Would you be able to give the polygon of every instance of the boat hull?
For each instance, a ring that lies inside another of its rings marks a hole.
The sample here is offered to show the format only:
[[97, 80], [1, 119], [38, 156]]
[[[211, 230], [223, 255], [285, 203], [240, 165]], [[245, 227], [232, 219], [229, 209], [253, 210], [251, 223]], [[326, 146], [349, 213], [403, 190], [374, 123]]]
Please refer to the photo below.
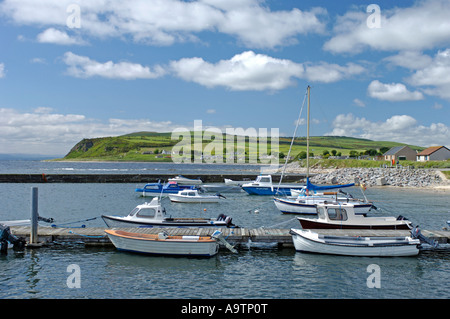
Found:
[[383, 223], [351, 224], [340, 222], [333, 223], [329, 222], [322, 222], [318, 220], [307, 218], [303, 218], [297, 217], [303, 229], [380, 229], [403, 230], [410, 230], [408, 223], [404, 222]]
[[105, 230], [105, 231], [113, 244], [119, 250], [144, 254], [172, 256], [201, 257], [212, 257], [218, 253], [219, 246], [216, 240], [209, 238], [201, 238], [201, 236], [169, 236], [166, 238], [159, 238], [158, 235], [151, 235], [127, 232], [115, 230]]
[[128, 220], [123, 217], [115, 216], [110, 216], [102, 215], [102, 218], [106, 224], [109, 228], [118, 227], [144, 227], [148, 228], [155, 227], [159, 228], [174, 227], [182, 228], [187, 227], [230, 227], [225, 221], [219, 221], [210, 219], [190, 218], [186, 218], [168, 219], [161, 221], [147, 221], [147, 222], [135, 220]]
[[298, 202], [280, 199], [275, 197], [274, 202], [277, 208], [284, 214], [300, 214], [315, 215], [317, 214], [316, 205], [312, 204], [305, 204]]
[[[317, 200], [315, 203], [313, 199], [308, 203], [291, 199], [287, 199], [275, 198], [274, 201], [275, 204], [280, 211], [285, 214], [302, 214], [315, 215], [317, 214], [316, 205], [318, 203], [323, 203], [323, 200]], [[356, 215], [364, 215], [368, 213], [372, 207], [372, 203], [355, 203], [354, 210]]]
[[193, 197], [185, 196], [181, 196], [177, 194], [168, 194], [169, 198], [172, 202], [185, 203], [215, 203], [219, 202], [220, 198], [217, 196], [191, 196]]
[[420, 241], [409, 237], [376, 238], [374, 237], [349, 237], [327, 236], [320, 236], [316, 233], [297, 229], [291, 229], [291, 233], [296, 251], [303, 252], [335, 255], [352, 256], [362, 256], [373, 257], [378, 256], [382, 257], [407, 256], [413, 256], [418, 254]]
[[277, 186], [272, 187], [268, 186], [242, 186], [242, 189], [250, 195], [280, 195], [291, 196], [291, 191], [292, 187], [281, 187], [277, 189]]

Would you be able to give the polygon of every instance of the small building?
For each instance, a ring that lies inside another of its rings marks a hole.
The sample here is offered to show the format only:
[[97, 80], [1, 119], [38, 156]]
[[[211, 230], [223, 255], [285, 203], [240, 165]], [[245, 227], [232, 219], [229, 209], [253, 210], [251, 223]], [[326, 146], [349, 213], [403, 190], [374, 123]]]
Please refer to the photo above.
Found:
[[390, 150], [383, 154], [385, 161], [389, 161], [394, 163], [400, 160], [405, 160], [416, 161], [416, 157], [417, 153], [416, 151], [407, 146], [397, 146], [399, 147], [394, 147], [390, 149]]
[[446, 160], [450, 159], [450, 151], [447, 147], [443, 146], [434, 146], [428, 148], [417, 154], [417, 161], [423, 161], [438, 160], [436, 161], [442, 160]]

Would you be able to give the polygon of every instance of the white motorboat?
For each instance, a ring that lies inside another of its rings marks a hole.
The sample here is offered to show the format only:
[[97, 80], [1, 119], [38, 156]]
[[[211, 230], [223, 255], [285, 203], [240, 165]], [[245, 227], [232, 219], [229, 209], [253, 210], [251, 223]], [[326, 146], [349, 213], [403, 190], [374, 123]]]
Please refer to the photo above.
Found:
[[159, 198], [155, 197], [150, 203], [145, 203], [137, 206], [130, 212], [128, 216], [122, 216], [102, 215], [102, 218], [108, 227], [236, 227], [232, 222], [232, 218], [221, 213], [216, 219], [212, 218], [211, 219], [205, 218], [174, 218], [166, 216], [166, 210], [161, 206]]
[[211, 257], [217, 254], [219, 247], [218, 241], [210, 236], [171, 236], [164, 232], [156, 234], [151, 234], [128, 232], [120, 230], [106, 229], [105, 231], [113, 244], [117, 249], [125, 251], [147, 254], [179, 256]]
[[168, 195], [170, 199], [172, 202], [187, 203], [218, 203], [221, 198], [225, 198], [225, 197], [219, 194], [213, 195], [204, 195], [199, 194], [197, 190], [182, 190], [184, 191], [179, 191], [178, 194], [170, 194]]
[[341, 203], [350, 203], [354, 205], [355, 214], [360, 215], [366, 215], [374, 207], [372, 203], [352, 198], [340, 196], [339, 197], [337, 192], [325, 192], [320, 194], [314, 195], [301, 195], [296, 198], [274, 198], [274, 202], [276, 206], [282, 213], [287, 214], [304, 214], [315, 215], [317, 214], [316, 205], [318, 204], [322, 204], [326, 201], [328, 202], [333, 201]]
[[413, 256], [418, 254], [419, 250], [420, 240], [410, 237], [364, 237], [336, 236], [322, 235], [309, 230], [291, 229], [290, 231], [296, 251], [314, 253], [351, 256]]
[[247, 180], [236, 181], [234, 180], [225, 178], [224, 181], [226, 185], [242, 186], [243, 184], [250, 183], [251, 181], [247, 179]]
[[181, 175], [179, 175], [177, 176], [169, 179], [169, 182], [175, 182], [179, 184], [180, 185], [199, 185], [203, 183], [201, 179], [193, 179], [187, 178]]
[[408, 230], [412, 228], [412, 223], [402, 216], [396, 217], [369, 216], [359, 215], [355, 213], [355, 205], [351, 203], [327, 202], [316, 204], [317, 208], [317, 218], [309, 218], [297, 217], [303, 229], [400, 229], [404, 229]]

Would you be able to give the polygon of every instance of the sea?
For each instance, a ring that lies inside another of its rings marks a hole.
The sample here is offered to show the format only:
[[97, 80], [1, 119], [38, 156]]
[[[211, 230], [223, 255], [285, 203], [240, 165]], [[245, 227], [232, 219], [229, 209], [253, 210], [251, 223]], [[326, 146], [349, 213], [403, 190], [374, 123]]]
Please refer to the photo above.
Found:
[[[0, 255], [0, 299], [82, 299], [175, 300], [184, 302], [174, 310], [179, 311], [191, 300], [229, 300], [235, 303], [241, 300], [263, 301], [296, 299], [300, 300], [383, 299], [450, 299], [450, 248], [445, 244], [436, 249], [425, 245], [417, 257], [348, 257], [300, 253], [291, 248], [278, 248], [271, 242], [263, 245], [250, 242], [239, 248], [238, 254], [222, 249], [217, 256], [207, 259], [146, 256], [118, 251], [112, 246], [91, 247], [75, 242], [61, 242], [35, 249], [10, 250], [7, 255]], [[126, 215], [137, 205], [151, 199], [135, 192], [143, 184], [125, 183], [39, 183], [0, 183], [0, 220], [29, 219], [31, 209], [31, 187], [38, 187], [39, 216], [55, 219], [52, 223], [62, 229], [69, 227], [106, 227], [100, 216], [104, 214]], [[154, 173], [183, 174], [259, 174], [259, 165], [174, 164], [170, 163], [98, 163], [27, 161], [0, 161], [0, 173], [37, 174], [100, 174], [150, 174]], [[361, 198], [365, 195], [378, 209], [370, 214], [382, 216], [404, 216], [424, 230], [441, 230], [450, 218], [450, 197], [448, 192], [438, 190], [384, 187], [367, 188], [364, 193], [358, 186], [347, 189], [355, 197]], [[216, 217], [222, 213], [232, 217], [235, 225], [251, 228], [301, 228], [295, 216], [279, 213], [269, 196], [251, 196], [244, 192], [223, 194], [226, 198], [215, 204], [191, 204], [171, 203], [167, 197], [161, 200], [168, 214], [177, 217]]]

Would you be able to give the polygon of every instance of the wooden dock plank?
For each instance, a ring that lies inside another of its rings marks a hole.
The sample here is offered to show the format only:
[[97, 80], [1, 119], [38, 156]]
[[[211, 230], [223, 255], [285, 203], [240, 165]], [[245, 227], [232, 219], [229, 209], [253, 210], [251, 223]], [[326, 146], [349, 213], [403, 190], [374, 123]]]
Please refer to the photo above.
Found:
[[[171, 235], [211, 235], [215, 230], [220, 230], [227, 241], [234, 245], [239, 244], [247, 244], [249, 240], [253, 242], [272, 243], [276, 242], [281, 246], [292, 245], [292, 238], [288, 229], [257, 228], [253, 229], [245, 228], [226, 228], [206, 227], [204, 228], [121, 228], [125, 231], [154, 234], [164, 231]], [[39, 241], [45, 243], [62, 241], [67, 242], [72, 241], [90, 243], [110, 243], [109, 239], [104, 231], [104, 227], [72, 228], [58, 228], [43, 226], [39, 226], [38, 231], [38, 235]], [[321, 229], [319, 230], [311, 230], [324, 235], [337, 236], [373, 236], [377, 237], [410, 236], [409, 230], [365, 230]], [[444, 244], [450, 243], [450, 231], [421, 230], [423, 235]], [[10, 226], [11, 232], [18, 237], [23, 237], [29, 240], [30, 226]]]

